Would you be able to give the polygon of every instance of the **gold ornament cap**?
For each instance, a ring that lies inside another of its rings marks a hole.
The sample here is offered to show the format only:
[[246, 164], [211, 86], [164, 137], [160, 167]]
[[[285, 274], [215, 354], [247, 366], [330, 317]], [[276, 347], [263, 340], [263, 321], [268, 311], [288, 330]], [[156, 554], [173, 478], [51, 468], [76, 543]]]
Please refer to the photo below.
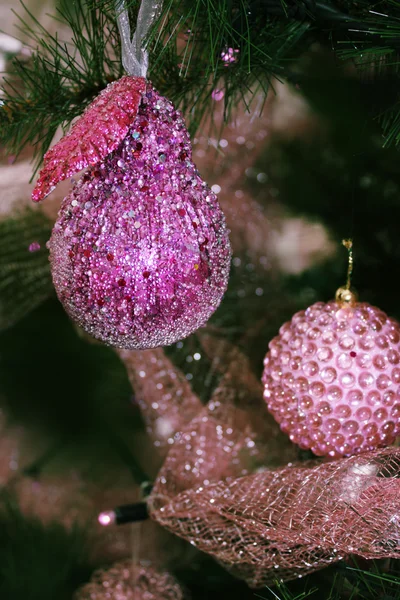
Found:
[[357, 297], [355, 293], [351, 290], [345, 287], [340, 287], [336, 292], [335, 296], [335, 300], [339, 303], [344, 305], [353, 306], [357, 301]]

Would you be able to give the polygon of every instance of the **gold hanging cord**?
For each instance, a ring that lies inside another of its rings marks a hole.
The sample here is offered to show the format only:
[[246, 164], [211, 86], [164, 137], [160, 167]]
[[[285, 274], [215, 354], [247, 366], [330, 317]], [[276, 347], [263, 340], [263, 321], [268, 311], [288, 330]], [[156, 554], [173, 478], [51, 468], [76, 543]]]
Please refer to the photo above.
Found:
[[356, 297], [355, 293], [351, 291], [351, 278], [353, 270], [353, 239], [343, 239], [342, 242], [343, 246], [347, 249], [348, 253], [348, 264], [346, 285], [338, 289], [336, 293], [336, 301], [344, 305], [354, 305], [356, 301]]

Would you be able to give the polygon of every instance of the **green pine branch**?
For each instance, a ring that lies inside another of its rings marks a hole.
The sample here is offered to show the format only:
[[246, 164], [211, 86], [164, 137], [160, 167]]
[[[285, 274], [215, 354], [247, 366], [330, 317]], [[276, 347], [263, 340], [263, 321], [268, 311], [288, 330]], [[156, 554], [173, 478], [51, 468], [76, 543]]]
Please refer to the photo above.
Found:
[[[174, 6], [168, 11], [172, 3], [167, 4], [165, 12], [160, 17], [159, 24], [148, 40], [151, 55], [150, 79], [187, 114], [189, 127], [192, 132], [196, 131], [207, 116], [212, 115], [214, 104], [212, 96], [214, 90], [224, 90], [225, 118], [229, 117], [231, 109], [241, 103], [248, 108], [260, 88], [266, 95], [273, 77], [283, 77], [295, 50], [304, 37], [309, 25], [293, 21], [269, 21], [264, 19], [255, 32], [250, 30], [243, 4], [241, 13], [237, 13], [233, 23], [228, 8], [229, 1], [198, 0], [189, 7]], [[159, 35], [161, 25], [163, 36]]]
[[[51, 226], [50, 222], [40, 212], [26, 209], [27, 210], [0, 221], [0, 332], [11, 327], [27, 314], [38, 306], [54, 293], [50, 273], [47, 250], [46, 252], [45, 245], [50, 236]], [[40, 244], [40, 250], [36, 252], [29, 252], [29, 245], [34, 242]]]
[[[290, 75], [299, 56], [316, 40], [334, 49], [340, 58], [347, 61], [352, 60], [359, 71], [371, 77], [384, 75], [397, 81], [400, 61], [400, 6], [395, 0], [389, 0], [376, 6], [368, 2], [307, 3], [296, 0], [165, 0], [162, 13], [150, 32], [146, 43], [150, 53], [150, 77], [156, 86], [188, 115], [188, 121], [192, 134], [214, 111], [213, 90], [224, 90], [225, 118], [239, 102], [249, 109], [252, 100], [259, 91], [266, 95], [274, 78], [284, 78]], [[72, 33], [68, 42], [47, 32], [23, 4], [22, 16], [16, 15], [21, 31], [28, 40], [33, 51], [29, 60], [15, 59], [5, 85], [0, 121], [0, 142], [9, 153], [17, 154], [26, 146], [33, 146], [37, 169], [59, 126], [65, 131], [71, 123], [106, 85], [123, 74], [120, 57], [120, 45], [113, 0], [77, 0], [73, 3], [62, 0], [55, 19]], [[395, 101], [384, 113], [375, 115], [382, 125], [386, 146], [400, 142], [400, 101]], [[133, 28], [139, 4], [137, 0], [126, 0], [131, 12]]]
[[122, 75], [118, 35], [113, 14], [102, 10], [87, 8], [82, 1], [71, 4], [67, 0], [63, 0], [56, 16], [57, 22], [68, 27], [71, 33], [71, 40], [67, 42], [62, 41], [57, 34], [51, 35], [28, 10], [23, 4], [24, 16], [15, 13], [21, 33], [28, 38], [32, 53], [29, 60], [14, 59], [12, 67], [12, 74], [6, 78], [2, 109], [0, 113], [0, 142], [10, 154], [18, 154], [26, 145], [33, 146], [36, 160], [36, 168], [40, 165], [44, 154], [49, 147], [56, 132], [59, 127], [66, 128], [74, 118], [81, 114], [86, 105], [109, 83]]

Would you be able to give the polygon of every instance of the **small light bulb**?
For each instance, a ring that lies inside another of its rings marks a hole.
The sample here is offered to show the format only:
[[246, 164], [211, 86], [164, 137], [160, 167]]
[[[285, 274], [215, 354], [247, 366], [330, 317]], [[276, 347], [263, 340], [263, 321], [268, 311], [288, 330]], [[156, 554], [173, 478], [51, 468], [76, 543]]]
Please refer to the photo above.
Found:
[[115, 523], [115, 520], [116, 516], [114, 511], [107, 511], [100, 513], [98, 517], [98, 522], [103, 526], [108, 526]]

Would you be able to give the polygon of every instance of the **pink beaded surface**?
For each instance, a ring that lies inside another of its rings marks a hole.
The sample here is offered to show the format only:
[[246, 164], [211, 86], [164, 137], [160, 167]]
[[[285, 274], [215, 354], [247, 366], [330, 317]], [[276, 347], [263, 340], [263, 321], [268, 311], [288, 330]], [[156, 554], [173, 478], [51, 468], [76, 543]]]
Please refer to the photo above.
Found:
[[216, 196], [201, 179], [191, 159], [191, 143], [182, 116], [167, 99], [162, 97], [149, 85], [136, 118], [126, 137], [115, 151], [99, 164], [90, 168], [63, 202], [49, 244], [53, 281], [59, 298], [69, 315], [90, 334], [110, 345], [128, 349], [142, 349], [171, 344], [204, 325], [219, 304], [227, 286], [231, 255], [227, 227]]
[[278, 336], [271, 341], [264, 363], [263, 381], [265, 398], [268, 408], [284, 432], [303, 449], [310, 449], [317, 455], [344, 456], [392, 444], [400, 430], [400, 325], [377, 308], [365, 303], [358, 303], [353, 307], [342, 307], [333, 301], [326, 304], [320, 302], [294, 315], [291, 321], [282, 326]]
[[141, 97], [146, 88], [146, 80], [140, 77], [125, 76], [120, 79], [108, 85], [90, 105], [65, 136], [47, 152], [44, 158], [44, 166], [40, 173], [37, 183], [32, 193], [32, 199], [36, 202], [40, 201], [50, 193], [59, 182], [73, 175], [90, 165], [95, 165], [115, 149], [124, 138], [136, 116]]

